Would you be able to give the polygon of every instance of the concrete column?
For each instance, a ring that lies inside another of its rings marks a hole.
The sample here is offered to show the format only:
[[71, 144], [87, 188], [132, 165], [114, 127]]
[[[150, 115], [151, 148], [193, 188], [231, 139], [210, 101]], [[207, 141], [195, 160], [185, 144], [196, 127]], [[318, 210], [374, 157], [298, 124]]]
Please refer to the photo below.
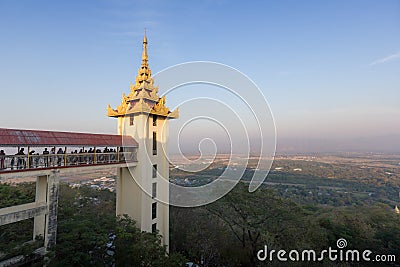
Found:
[[48, 177], [47, 182], [47, 197], [48, 213], [46, 219], [45, 237], [45, 242], [44, 244], [46, 248], [48, 248], [55, 245], [56, 243], [57, 225], [58, 203], [59, 178], [59, 170], [53, 170]]
[[[48, 175], [43, 175], [45, 176], [38, 176], [36, 182], [36, 193], [35, 202], [37, 206], [41, 203], [46, 203], [47, 201], [47, 181]], [[40, 235], [43, 239], [45, 235], [45, 226], [46, 214], [41, 214], [43, 215], [35, 216], [34, 218], [34, 222], [33, 239], [37, 238], [35, 237]]]
[[123, 215], [122, 202], [122, 168], [118, 167], [117, 169], [116, 186], [116, 216]]

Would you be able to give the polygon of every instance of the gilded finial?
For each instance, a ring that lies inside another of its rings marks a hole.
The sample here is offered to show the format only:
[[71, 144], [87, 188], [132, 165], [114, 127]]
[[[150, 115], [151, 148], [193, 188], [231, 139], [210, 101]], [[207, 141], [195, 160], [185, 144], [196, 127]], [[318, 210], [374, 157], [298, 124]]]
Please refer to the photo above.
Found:
[[148, 44], [146, 34], [146, 30], [145, 28], [145, 32], [143, 40], [143, 45], [142, 60], [143, 62], [141, 63], [146, 63], [144, 62], [145, 60], [147, 64], [148, 59], [147, 48], [147, 42]]
[[[134, 88], [139, 88], [143, 83], [143, 82], [149, 80], [147, 79], [151, 78], [151, 71], [148, 64], [147, 42], [146, 29], [145, 31], [143, 41], [142, 61], [141, 67], [139, 68], [138, 73], [133, 91], [136, 89]], [[132, 88], [131, 91], [132, 93]]]

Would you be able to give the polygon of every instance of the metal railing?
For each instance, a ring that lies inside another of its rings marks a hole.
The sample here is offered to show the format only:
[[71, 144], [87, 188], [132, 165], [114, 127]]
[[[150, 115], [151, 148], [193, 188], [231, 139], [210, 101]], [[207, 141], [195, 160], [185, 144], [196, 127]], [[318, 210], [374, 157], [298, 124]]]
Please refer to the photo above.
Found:
[[25, 155], [8, 155], [0, 156], [0, 171], [31, 169], [44, 168], [55, 168], [59, 167], [92, 165], [124, 163], [137, 162], [137, 151], [135, 150], [130, 152], [118, 152], [96, 153], [75, 153], [57, 154]]

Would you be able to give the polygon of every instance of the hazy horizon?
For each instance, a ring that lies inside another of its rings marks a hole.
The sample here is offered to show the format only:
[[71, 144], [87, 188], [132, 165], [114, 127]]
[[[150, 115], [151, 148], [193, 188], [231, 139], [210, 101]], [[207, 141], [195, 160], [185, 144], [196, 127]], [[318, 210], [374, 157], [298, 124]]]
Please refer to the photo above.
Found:
[[[371, 153], [400, 154], [400, 135], [388, 135], [384, 136], [368, 137], [355, 138], [331, 139], [317, 138], [313, 139], [309, 138], [277, 138], [276, 154], [291, 154], [302, 153], [306, 154], [319, 153], [323, 154], [328, 153]], [[186, 149], [182, 152], [187, 155], [195, 156], [200, 154], [199, 150], [195, 148], [190, 149], [190, 146], [186, 145]], [[219, 152], [216, 154], [229, 154], [229, 147], [221, 147]], [[260, 153], [255, 149], [250, 149], [250, 155]], [[170, 155], [176, 155], [179, 153], [175, 150], [170, 150]], [[211, 155], [214, 153], [206, 153], [206, 155]]]

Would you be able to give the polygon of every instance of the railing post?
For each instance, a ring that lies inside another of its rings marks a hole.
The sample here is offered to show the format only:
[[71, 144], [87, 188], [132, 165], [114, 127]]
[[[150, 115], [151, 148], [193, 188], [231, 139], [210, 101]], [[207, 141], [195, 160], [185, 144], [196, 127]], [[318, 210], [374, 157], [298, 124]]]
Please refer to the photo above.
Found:
[[64, 154], [64, 166], [67, 166], [67, 152], [66, 154], [67, 150], [67, 147], [65, 147]]
[[30, 147], [28, 146], [27, 158], [27, 162], [25, 168], [29, 169], [30, 167]]
[[55, 145], [53, 148], [54, 154], [52, 154], [52, 156], [51, 163], [52, 161], [52, 166], [56, 166], [57, 164], [56, 160], [57, 162], [56, 151], [57, 153]]
[[58, 201], [59, 179], [59, 170], [53, 170], [50, 174], [47, 179], [47, 197], [48, 213], [46, 217], [45, 233], [44, 240], [44, 244], [46, 248], [50, 248], [56, 244], [57, 225], [58, 205]]

